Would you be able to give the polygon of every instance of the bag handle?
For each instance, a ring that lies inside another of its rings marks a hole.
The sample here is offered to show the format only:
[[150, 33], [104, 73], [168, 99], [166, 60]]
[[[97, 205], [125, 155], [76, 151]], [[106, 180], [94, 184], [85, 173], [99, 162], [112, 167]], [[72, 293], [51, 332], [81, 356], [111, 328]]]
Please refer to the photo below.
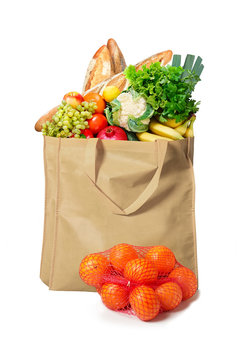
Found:
[[97, 170], [100, 165], [97, 160], [97, 151], [98, 145], [101, 140], [97, 138], [93, 139], [87, 140], [85, 155], [85, 171], [87, 175], [98, 191], [105, 197], [112, 208], [113, 213], [117, 215], [129, 215], [138, 210], [142, 206], [143, 206], [156, 190], [159, 184], [159, 181], [163, 166], [167, 150], [168, 145], [168, 141], [161, 139], [155, 140], [156, 148], [157, 168], [155, 173], [147, 186], [144, 190], [133, 203], [124, 209], [120, 208], [102, 189], [100, 189], [96, 183], [96, 176]]

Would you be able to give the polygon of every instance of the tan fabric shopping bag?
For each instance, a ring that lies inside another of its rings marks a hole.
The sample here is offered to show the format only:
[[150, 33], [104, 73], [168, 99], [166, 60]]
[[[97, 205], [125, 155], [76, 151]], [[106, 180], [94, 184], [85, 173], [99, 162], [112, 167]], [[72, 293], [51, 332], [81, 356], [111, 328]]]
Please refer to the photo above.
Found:
[[44, 137], [44, 154], [46, 187], [44, 235], [41, 268], [41, 279], [53, 290], [95, 290], [82, 282], [78, 272], [80, 263], [83, 257], [90, 253], [106, 250], [116, 244], [124, 242], [140, 246], [164, 245], [174, 251], [177, 260], [197, 273], [197, 265], [194, 208], [194, 180], [192, 163], [194, 139], [189, 138], [177, 141], [168, 142], [162, 139], [155, 142], [116, 141], [93, 139], [63, 139]]

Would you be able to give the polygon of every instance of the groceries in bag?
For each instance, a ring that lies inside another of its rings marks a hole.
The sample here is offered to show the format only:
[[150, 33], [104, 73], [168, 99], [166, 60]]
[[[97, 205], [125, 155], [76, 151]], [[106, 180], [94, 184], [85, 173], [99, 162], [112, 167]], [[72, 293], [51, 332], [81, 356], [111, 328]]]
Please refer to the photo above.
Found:
[[[168, 141], [181, 140], [186, 137], [194, 137], [193, 126], [200, 103], [192, 98], [192, 94], [204, 68], [201, 58], [193, 55], [187, 55], [181, 67], [181, 55], [173, 55], [170, 50], [159, 53], [135, 65], [126, 66], [122, 53], [114, 39], [109, 39], [107, 45], [102, 46], [95, 54], [91, 61], [86, 74], [83, 93], [71, 92], [65, 95], [61, 104], [39, 119], [35, 127], [38, 131], [42, 130], [43, 135], [56, 137], [90, 139], [84, 133], [85, 129], [90, 129], [95, 137], [102, 137], [97, 135], [109, 126], [119, 127], [126, 133], [128, 141], [154, 141], [160, 138]], [[103, 139], [116, 140], [124, 140], [120, 137], [108, 136]]]

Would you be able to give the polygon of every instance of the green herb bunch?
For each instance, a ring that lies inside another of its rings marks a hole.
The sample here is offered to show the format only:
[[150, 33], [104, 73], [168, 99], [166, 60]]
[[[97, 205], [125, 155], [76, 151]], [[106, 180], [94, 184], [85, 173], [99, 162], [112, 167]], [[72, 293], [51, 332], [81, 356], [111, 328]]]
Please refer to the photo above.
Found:
[[200, 79], [196, 73], [190, 70], [186, 70], [186, 75], [184, 67], [178, 66], [172, 66], [168, 65], [165, 67], [158, 62], [151, 64], [148, 69], [145, 64], [141, 70], [136, 71], [135, 66], [131, 65], [125, 69], [124, 73], [134, 90], [144, 97], [148, 103], [155, 109], [154, 115], [158, 117], [159, 121], [164, 122], [168, 119], [174, 119], [178, 122], [186, 119], [192, 114], [197, 112], [200, 102], [197, 102], [191, 98], [191, 94]]

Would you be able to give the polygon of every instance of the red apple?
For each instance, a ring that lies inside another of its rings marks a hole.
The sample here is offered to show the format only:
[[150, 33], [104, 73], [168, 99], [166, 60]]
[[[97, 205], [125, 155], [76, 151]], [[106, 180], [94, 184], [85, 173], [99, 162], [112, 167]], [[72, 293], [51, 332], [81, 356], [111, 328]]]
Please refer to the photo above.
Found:
[[65, 95], [64, 96], [63, 100], [67, 102], [66, 103], [70, 104], [73, 108], [75, 108], [83, 102], [84, 100], [81, 94], [77, 92], [73, 91], [75, 92], [70, 92]]

